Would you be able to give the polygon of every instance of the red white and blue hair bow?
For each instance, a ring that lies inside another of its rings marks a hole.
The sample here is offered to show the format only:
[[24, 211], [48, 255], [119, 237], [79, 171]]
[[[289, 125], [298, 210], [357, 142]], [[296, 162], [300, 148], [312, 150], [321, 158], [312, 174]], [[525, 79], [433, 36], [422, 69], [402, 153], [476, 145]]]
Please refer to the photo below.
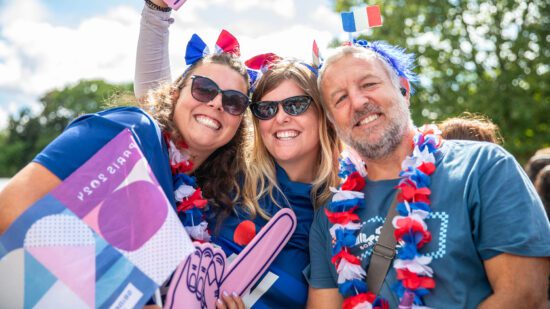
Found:
[[274, 64], [282, 59], [281, 57], [273, 53], [266, 53], [264, 54], [257, 55], [249, 59], [245, 62], [250, 79], [250, 84], [253, 89], [255, 83], [265, 72], [271, 68]]
[[[187, 65], [191, 65], [195, 63], [210, 53], [209, 49], [205, 42], [196, 34], [193, 34], [187, 45], [185, 57], [186, 63]], [[228, 53], [238, 57], [240, 56], [240, 46], [236, 38], [226, 30], [222, 30], [216, 42], [215, 49], [215, 53], [219, 54], [222, 53]]]

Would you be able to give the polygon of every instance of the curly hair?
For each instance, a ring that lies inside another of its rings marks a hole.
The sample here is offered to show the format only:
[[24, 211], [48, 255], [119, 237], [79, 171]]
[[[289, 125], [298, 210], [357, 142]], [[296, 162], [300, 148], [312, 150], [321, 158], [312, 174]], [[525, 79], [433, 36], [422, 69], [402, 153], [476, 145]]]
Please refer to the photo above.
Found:
[[[201, 188], [205, 197], [209, 199], [209, 203], [214, 210], [223, 214], [228, 214], [233, 210], [234, 204], [240, 197], [240, 187], [237, 181], [240, 172], [243, 168], [244, 164], [243, 152], [245, 137], [247, 133], [247, 122], [243, 119], [234, 137], [226, 144], [214, 151], [194, 172], [198, 184]], [[150, 113], [157, 121], [162, 130], [168, 132], [176, 143], [183, 139], [173, 120], [176, 103], [181, 90], [198, 67], [204, 64], [211, 63], [226, 65], [240, 74], [249, 87], [249, 78], [245, 67], [239, 59], [227, 53], [208, 55], [192, 65], [176, 80], [172, 83], [165, 84], [149, 92], [142, 107]]]
[[[307, 94], [312, 97], [312, 106], [317, 112], [319, 119], [320, 150], [318, 154], [315, 174], [315, 178], [312, 184], [311, 197], [315, 210], [327, 202], [331, 195], [329, 188], [339, 183], [337, 159], [342, 146], [334, 128], [327, 119], [320, 101], [320, 95], [316, 83], [316, 76], [305, 64], [297, 60], [285, 59], [277, 62], [258, 80], [252, 96], [252, 102], [259, 101], [262, 96], [276, 88], [286, 80], [291, 80]], [[275, 204], [282, 208], [273, 197], [273, 189], [281, 190], [277, 185], [275, 162], [274, 158], [268, 151], [261, 137], [259, 130], [259, 120], [253, 117], [254, 138], [248, 146], [246, 152], [248, 156], [246, 161], [247, 165], [245, 181], [243, 192], [243, 203], [249, 214], [253, 217], [258, 214], [266, 220], [270, 217], [259, 207], [258, 200], [268, 194]]]

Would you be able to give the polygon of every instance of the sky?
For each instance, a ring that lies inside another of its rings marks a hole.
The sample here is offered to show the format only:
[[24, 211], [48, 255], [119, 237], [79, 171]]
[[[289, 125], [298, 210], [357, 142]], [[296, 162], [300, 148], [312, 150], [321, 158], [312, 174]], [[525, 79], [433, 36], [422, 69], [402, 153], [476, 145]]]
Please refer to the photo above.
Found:
[[[103, 79], [112, 83], [129, 82], [133, 80], [140, 15], [144, 2], [140, 0], [0, 0], [0, 129], [5, 128], [10, 114], [16, 114], [22, 107], [29, 107], [35, 112], [40, 112], [39, 98], [48, 91], [77, 83], [81, 79]], [[226, 29], [235, 35], [240, 43], [243, 60], [258, 54], [268, 52], [310, 60], [313, 38], [323, 50], [333, 38], [346, 39], [341, 29], [340, 15], [332, 11], [332, 2], [327, 0], [188, 0], [179, 10], [172, 13], [175, 22], [170, 28], [170, 55], [172, 74], [179, 74], [185, 68], [184, 59], [185, 46], [193, 33], [199, 34], [212, 50], [215, 40], [221, 29]]]

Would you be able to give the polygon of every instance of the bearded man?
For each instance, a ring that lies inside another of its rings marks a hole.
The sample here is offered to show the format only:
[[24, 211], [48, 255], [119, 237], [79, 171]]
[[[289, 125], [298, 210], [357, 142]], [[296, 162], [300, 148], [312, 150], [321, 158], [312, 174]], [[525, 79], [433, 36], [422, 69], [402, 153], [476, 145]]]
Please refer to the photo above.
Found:
[[[310, 290], [308, 304], [309, 308], [369, 308], [374, 307], [409, 308], [423, 306], [447, 308], [537, 308], [546, 306], [550, 263], [550, 227], [540, 200], [529, 180], [513, 157], [498, 145], [481, 142], [441, 140], [436, 128], [418, 129], [413, 125], [409, 109], [411, 90], [413, 56], [402, 49], [379, 42], [362, 43], [340, 47], [323, 64], [318, 81], [325, 109], [339, 136], [358, 156], [342, 160], [341, 173], [347, 180], [334, 194], [333, 201], [317, 212], [310, 234], [311, 269], [309, 274]], [[388, 229], [398, 244], [385, 254], [376, 251], [372, 239], [378, 239], [382, 225], [395, 198], [397, 213]], [[368, 267], [375, 254], [392, 261], [393, 267], [383, 271], [380, 287], [375, 294], [365, 282]]]

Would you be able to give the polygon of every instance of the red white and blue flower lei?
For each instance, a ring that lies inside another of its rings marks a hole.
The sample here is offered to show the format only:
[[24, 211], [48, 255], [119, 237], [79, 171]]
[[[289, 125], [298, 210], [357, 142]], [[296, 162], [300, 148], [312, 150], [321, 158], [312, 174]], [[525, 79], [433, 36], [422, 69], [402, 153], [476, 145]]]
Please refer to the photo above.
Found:
[[[393, 287], [400, 300], [399, 308], [418, 308], [423, 305], [422, 297], [435, 287], [432, 269], [428, 266], [432, 258], [417, 251], [431, 240], [431, 235], [424, 220], [431, 212], [429, 196], [430, 176], [435, 170], [435, 153], [441, 144], [440, 131], [434, 124], [418, 129], [414, 137], [414, 152], [402, 162], [401, 180], [396, 188], [400, 188], [397, 207], [398, 215], [394, 218], [392, 223], [395, 228], [394, 234], [400, 246], [393, 264], [396, 270], [398, 282]], [[335, 193], [325, 212], [331, 225], [330, 232], [333, 240], [332, 261], [337, 270], [339, 291], [345, 298], [342, 308], [389, 308], [388, 302], [369, 291], [365, 280], [366, 272], [362, 267], [359, 258], [351, 254], [351, 249], [356, 243], [356, 235], [361, 228], [360, 217], [354, 212], [364, 204], [364, 195], [363, 190], [367, 173], [363, 161], [349, 152], [340, 161], [340, 171], [339, 176], [345, 180], [338, 190], [330, 188]]]
[[195, 177], [190, 176], [184, 173], [189, 172], [193, 169], [193, 164], [190, 160], [190, 156], [187, 145], [182, 141], [176, 145], [172, 140], [168, 132], [162, 132], [168, 147], [169, 159], [173, 178], [174, 188], [174, 192], [176, 203], [176, 209], [180, 215], [185, 229], [193, 240], [201, 242], [206, 242], [210, 241], [210, 234], [208, 230], [208, 225], [204, 218], [203, 210], [207, 204], [207, 200], [203, 198], [201, 190], [197, 185]]

